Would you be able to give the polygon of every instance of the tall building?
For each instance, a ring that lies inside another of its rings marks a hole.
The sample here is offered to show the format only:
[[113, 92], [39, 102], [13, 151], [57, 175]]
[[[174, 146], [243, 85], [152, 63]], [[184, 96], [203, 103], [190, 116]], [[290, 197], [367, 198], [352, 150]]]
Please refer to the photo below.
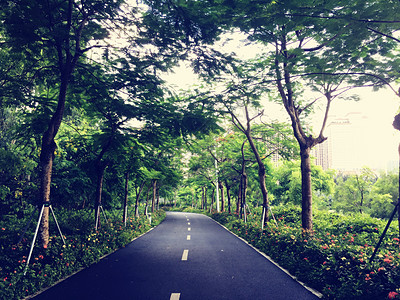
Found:
[[355, 171], [365, 164], [368, 164], [368, 159], [370, 155], [370, 148], [368, 144], [366, 136], [369, 131], [370, 124], [368, 124], [368, 118], [357, 112], [351, 112], [342, 117], [332, 117], [326, 128], [325, 135], [328, 139], [323, 143], [316, 146], [312, 154], [315, 158], [315, 164], [322, 166], [325, 169], [336, 169], [344, 172]]
[[314, 157], [314, 164], [317, 165], [321, 166], [324, 170], [326, 170], [330, 168], [329, 161], [329, 151], [328, 142], [327, 140], [322, 143], [316, 145], [311, 151], [311, 156]]

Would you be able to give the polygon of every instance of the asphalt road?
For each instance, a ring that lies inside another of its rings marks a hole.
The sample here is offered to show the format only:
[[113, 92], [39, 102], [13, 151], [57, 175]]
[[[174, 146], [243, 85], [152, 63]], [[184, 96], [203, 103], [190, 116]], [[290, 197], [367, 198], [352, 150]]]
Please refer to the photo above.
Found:
[[237, 299], [289, 300], [314, 299], [318, 298], [252, 248], [209, 218], [200, 214], [168, 212], [165, 221], [153, 230], [134, 241], [126, 247], [106, 257], [96, 264], [78, 273], [35, 297], [35, 300], [48, 299], [67, 300], [86, 299], [114, 299], [189, 300], [200, 299], [204, 300]]

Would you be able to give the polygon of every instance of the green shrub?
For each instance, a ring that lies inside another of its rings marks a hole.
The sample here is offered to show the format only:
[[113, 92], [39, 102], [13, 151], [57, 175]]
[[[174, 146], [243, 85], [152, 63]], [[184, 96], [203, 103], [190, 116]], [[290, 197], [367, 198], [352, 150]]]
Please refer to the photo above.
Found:
[[[111, 217], [106, 224], [103, 219], [102, 227], [98, 231], [94, 231], [92, 220], [93, 216], [91, 211], [70, 211], [58, 209], [57, 214], [58, 221], [66, 237], [66, 245], [63, 244], [61, 237], [57, 236], [53, 226], [52, 234], [49, 245], [45, 250], [35, 246], [26, 276], [23, 275], [29, 250], [32, 234], [23, 239], [20, 244], [15, 245], [22, 226], [26, 223], [27, 219], [17, 222], [16, 218], [13, 222], [1, 220], [0, 225], [2, 232], [0, 236], [1, 247], [0, 258], [0, 299], [20, 299], [34, 293], [75, 272], [96, 262], [103, 256], [109, 254], [131, 242], [134, 238], [147, 231], [152, 227], [145, 216], [138, 218], [129, 218], [126, 226], [121, 222], [120, 217]], [[152, 214], [152, 226], [158, 225], [165, 217], [165, 211], [158, 211]]]
[[398, 297], [400, 292], [400, 242], [398, 235], [397, 224], [392, 225], [373, 263], [368, 262], [386, 222], [360, 214], [348, 216], [332, 212], [314, 210], [314, 233], [311, 237], [303, 235], [300, 220], [301, 212], [299, 207], [291, 206], [279, 206], [272, 209], [278, 225], [271, 219], [267, 226], [262, 231], [257, 220], [261, 215], [261, 209], [257, 210], [252, 222], [245, 223], [232, 214], [222, 213], [215, 213], [211, 215], [214, 219], [227, 227], [234, 233], [243, 238], [269, 256], [292, 274], [309, 286], [319, 290], [328, 299], [388, 299], [389, 294], [393, 297]]

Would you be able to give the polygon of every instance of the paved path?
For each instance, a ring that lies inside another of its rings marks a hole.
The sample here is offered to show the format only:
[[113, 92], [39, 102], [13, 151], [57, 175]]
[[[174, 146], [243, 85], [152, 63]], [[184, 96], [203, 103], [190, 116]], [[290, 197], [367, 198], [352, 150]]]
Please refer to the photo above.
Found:
[[153, 230], [133, 242], [126, 247], [108, 256], [96, 264], [78, 273], [34, 298], [35, 300], [46, 299], [68, 300], [85, 299], [112, 299], [191, 300], [199, 299], [204, 300], [268, 299], [275, 300], [283, 299], [288, 300], [319, 299], [299, 284], [260, 254], [212, 220], [205, 216], [197, 214], [169, 212], [164, 222]]

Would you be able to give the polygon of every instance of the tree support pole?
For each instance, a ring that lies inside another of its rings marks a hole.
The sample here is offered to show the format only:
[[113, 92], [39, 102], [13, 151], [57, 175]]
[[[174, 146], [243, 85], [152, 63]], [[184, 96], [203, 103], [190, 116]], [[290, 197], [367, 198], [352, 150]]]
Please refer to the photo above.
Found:
[[40, 223], [43, 213], [45, 205], [43, 204], [40, 212], [39, 217], [36, 228], [33, 240], [32, 241], [29, 254], [27, 260], [26, 266], [25, 267], [24, 274], [25, 276], [29, 265], [29, 264], [33, 250], [37, 236], [38, 231], [39, 229]]
[[270, 206], [268, 206], [270, 212], [272, 216], [277, 227], [278, 227], [278, 224], [274, 215]]
[[52, 214], [53, 218], [55, 222], [59, 233], [62, 239], [64, 245], [65, 245], [65, 241], [60, 228], [54, 213], [54, 211], [51, 205], [49, 205], [50, 210]]
[[108, 221], [104, 210], [102, 205], [100, 205], [100, 208], [103, 214], [105, 220], [108, 225]]
[[400, 199], [400, 198], [399, 198], [397, 203], [394, 209], [386, 226], [378, 242], [377, 246], [376, 246], [374, 251], [369, 261], [370, 261], [371, 264], [372, 262], [375, 257], [376, 253], [377, 253], [380, 246], [393, 219], [397, 211], [399, 205]]
[[264, 222], [266, 213], [266, 209], [264, 205], [263, 206], [262, 215], [261, 224], [261, 228], [263, 231], [264, 227]]
[[[377, 253], [379, 248], [394, 217], [397, 211], [399, 212], [398, 216], [399, 224], [399, 237], [400, 235], [400, 195], [397, 201], [397, 202], [397, 203], [384, 230], [372, 255], [370, 259], [370, 263], [372, 263], [372, 262], [375, 257], [376, 253]], [[400, 114], [396, 115], [392, 124], [395, 129], [400, 130]], [[400, 174], [400, 143], [398, 148], [399, 156], [399, 176]], [[399, 178], [399, 193], [400, 191], [400, 176]]]
[[24, 273], [25, 276], [29, 265], [33, 250], [36, 240], [40, 225], [41, 219], [42, 218], [45, 207], [48, 207], [52, 213], [52, 215], [58, 229], [58, 231], [62, 239], [64, 246], [65, 244], [65, 240], [63, 236], [58, 223], [51, 205], [50, 202], [45, 202], [44, 204], [43, 202], [42, 208], [41, 208], [37, 224], [33, 240], [32, 241], [27, 261], [25, 268]]
[[36, 211], [37, 207], [32, 211], [32, 213], [29, 220], [27, 224], [23, 230], [23, 232], [18, 242], [17, 241], [17, 245], [20, 244], [24, 237], [33, 219], [33, 217]]

